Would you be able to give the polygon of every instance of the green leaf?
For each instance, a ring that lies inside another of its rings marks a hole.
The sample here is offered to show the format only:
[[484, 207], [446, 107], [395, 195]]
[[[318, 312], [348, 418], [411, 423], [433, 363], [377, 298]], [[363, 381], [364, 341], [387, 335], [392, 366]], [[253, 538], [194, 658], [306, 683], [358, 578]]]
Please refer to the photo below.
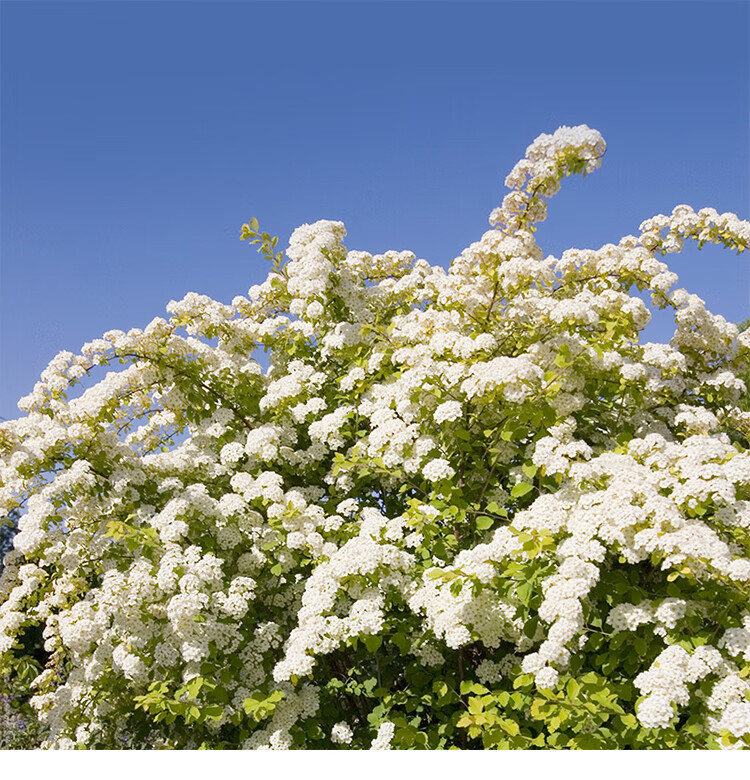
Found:
[[534, 487], [531, 483], [521, 482], [513, 486], [510, 492], [511, 498], [518, 498], [523, 496], [529, 493]]
[[478, 530], [483, 531], [488, 529], [492, 526], [494, 521], [490, 517], [484, 516], [479, 516], [476, 520], [476, 526]]
[[188, 709], [189, 705], [184, 702], [179, 702], [174, 700], [170, 700], [166, 702], [167, 708], [172, 714], [177, 715], [184, 715]]
[[396, 632], [393, 636], [391, 641], [399, 650], [405, 656], [409, 651], [411, 647], [411, 643], [405, 634], [401, 632]]
[[580, 684], [574, 679], [570, 679], [566, 686], [566, 690], [569, 700], [575, 700], [580, 692], [581, 688]]
[[369, 653], [375, 653], [381, 646], [384, 638], [380, 635], [364, 635], [363, 641]]
[[520, 733], [520, 729], [517, 722], [508, 718], [504, 718], [499, 721], [500, 727], [508, 734], [511, 736], [516, 736]]
[[534, 589], [532, 583], [528, 582], [522, 582], [516, 589], [516, 594], [520, 602], [526, 607], [530, 606], [531, 601], [534, 594]]
[[534, 679], [533, 675], [529, 674], [522, 674], [514, 679], [513, 684], [514, 689], [531, 686], [533, 683]]
[[484, 708], [483, 704], [480, 699], [474, 697], [470, 697], [468, 701], [468, 709], [469, 713], [475, 715], [483, 712]]

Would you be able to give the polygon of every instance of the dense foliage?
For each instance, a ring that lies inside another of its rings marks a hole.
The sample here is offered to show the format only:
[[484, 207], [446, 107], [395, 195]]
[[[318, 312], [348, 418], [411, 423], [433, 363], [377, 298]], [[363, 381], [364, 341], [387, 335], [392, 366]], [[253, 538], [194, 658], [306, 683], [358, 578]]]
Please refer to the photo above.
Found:
[[5, 555], [9, 552], [13, 545], [13, 539], [18, 530], [17, 526], [18, 522], [19, 513], [16, 508], [4, 518], [4, 522], [0, 523], [0, 574], [3, 568]]
[[[505, 182], [511, 191], [490, 217], [494, 227], [443, 270], [405, 252], [346, 251], [341, 222], [321, 221], [295, 230], [285, 257], [254, 219], [242, 231], [273, 265], [267, 280], [228, 306], [192, 293], [142, 330], [113, 333], [55, 358], [20, 408], [26, 415], [0, 426], [2, 514], [23, 513], [0, 583], [0, 666], [7, 704], [35, 713], [29, 739], [47, 747], [288, 748], [697, 748], [750, 746], [750, 413], [743, 406], [750, 334], [708, 312], [700, 298], [674, 286], [678, 278], [661, 260], [690, 240], [746, 251], [750, 225], [729, 214], [680, 206], [613, 244], [544, 257], [533, 232], [565, 175], [594, 171], [606, 149], [601, 135], [582, 125], [538, 137]], [[674, 312], [675, 328], [670, 344], [640, 342], [651, 313], [642, 298]]]

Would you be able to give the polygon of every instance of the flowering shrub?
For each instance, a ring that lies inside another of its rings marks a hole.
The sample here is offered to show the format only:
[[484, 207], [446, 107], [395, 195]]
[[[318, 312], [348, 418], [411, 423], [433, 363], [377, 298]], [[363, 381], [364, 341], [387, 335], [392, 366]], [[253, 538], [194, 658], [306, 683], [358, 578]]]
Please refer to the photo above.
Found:
[[[750, 412], [743, 410], [750, 335], [707, 311], [700, 298], [674, 286], [678, 278], [660, 259], [690, 240], [746, 251], [750, 226], [733, 215], [681, 206], [614, 244], [545, 257], [533, 235], [563, 177], [596, 169], [606, 148], [600, 134], [582, 125], [539, 137], [506, 179], [510, 192], [490, 217], [494, 227], [443, 270], [406, 252], [347, 251], [341, 222], [321, 221], [295, 230], [285, 257], [254, 219], [241, 231], [273, 265], [267, 281], [226, 305], [192, 293], [142, 330], [116, 331], [53, 360], [20, 408], [26, 416], [0, 426], [2, 512], [23, 512], [0, 584], [0, 666], [8, 695], [31, 703], [42, 732], [41, 747], [296, 748], [698, 748], [750, 746]], [[675, 315], [670, 344], [640, 343], [650, 313], [639, 293]], [[74, 387], [106, 366], [120, 366], [80, 393]], [[261, 346], [269, 354], [267, 370], [252, 356]]]

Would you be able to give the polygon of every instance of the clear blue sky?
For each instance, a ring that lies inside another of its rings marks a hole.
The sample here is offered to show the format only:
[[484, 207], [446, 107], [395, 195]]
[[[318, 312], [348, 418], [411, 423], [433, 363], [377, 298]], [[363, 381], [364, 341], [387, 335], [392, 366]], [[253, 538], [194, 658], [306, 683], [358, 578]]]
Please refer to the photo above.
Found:
[[[2, 274], [0, 278], [0, 417], [16, 417], [16, 399], [30, 391], [46, 363], [61, 349], [75, 350], [108, 329], [140, 327], [162, 313], [167, 302], [192, 290], [228, 301], [262, 279], [267, 269], [252, 248], [238, 240], [240, 225], [254, 215], [284, 243], [297, 225], [323, 218], [344, 220], [350, 249], [406, 249], [445, 265], [488, 227], [487, 216], [504, 195], [503, 178], [536, 136], [562, 125], [588, 124], [602, 132], [609, 146], [603, 167], [589, 178], [566, 181], [538, 235], [546, 251], [557, 254], [569, 246], [596, 247], [636, 231], [641, 220], [682, 203], [748, 215], [750, 124], [749, 8], [748, 2], [180, 2], [6, 2], [2, 3]], [[749, 257], [706, 249], [672, 259], [682, 285], [706, 298], [711, 309], [735, 321], [750, 315]], [[668, 329], [657, 321], [649, 336], [666, 340]]]

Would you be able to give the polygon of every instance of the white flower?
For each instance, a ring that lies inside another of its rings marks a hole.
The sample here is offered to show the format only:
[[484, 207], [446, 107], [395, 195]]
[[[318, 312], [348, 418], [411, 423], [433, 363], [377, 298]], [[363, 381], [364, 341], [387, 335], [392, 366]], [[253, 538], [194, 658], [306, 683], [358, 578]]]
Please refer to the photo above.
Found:
[[438, 406], [435, 410], [434, 414], [434, 418], [437, 423], [440, 424], [444, 422], [453, 421], [459, 418], [462, 414], [462, 407], [460, 403], [456, 401], [446, 401]]
[[535, 683], [538, 689], [553, 689], [556, 685], [559, 678], [559, 674], [556, 669], [546, 666], [535, 673]]
[[241, 443], [233, 442], [223, 446], [220, 455], [220, 459], [223, 465], [233, 465], [241, 460], [245, 453], [245, 449]]
[[438, 458], [430, 461], [423, 467], [422, 472], [423, 476], [429, 481], [436, 482], [444, 479], [448, 479], [454, 475], [455, 471], [447, 460], [442, 458]]
[[379, 726], [376, 738], [372, 741], [370, 750], [387, 750], [391, 749], [391, 742], [395, 730], [395, 726], [392, 722], [386, 721]]
[[346, 722], [341, 721], [337, 723], [332, 727], [331, 734], [331, 738], [332, 742], [340, 744], [347, 744], [351, 743], [353, 736], [353, 731]]

